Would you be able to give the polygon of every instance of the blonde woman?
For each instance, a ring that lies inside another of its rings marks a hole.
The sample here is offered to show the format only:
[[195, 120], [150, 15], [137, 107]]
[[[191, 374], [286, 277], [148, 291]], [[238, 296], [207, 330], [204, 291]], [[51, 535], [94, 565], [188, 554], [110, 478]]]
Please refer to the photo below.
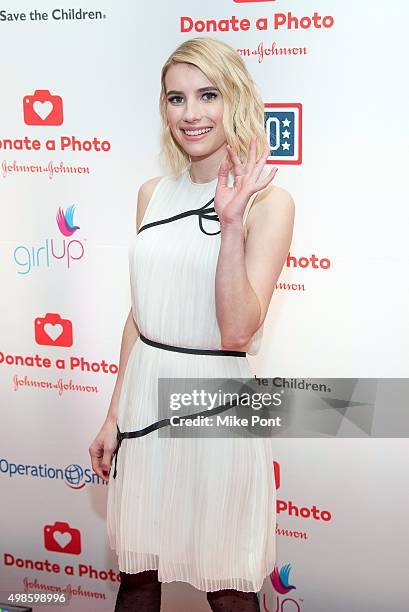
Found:
[[257, 592], [275, 564], [276, 496], [272, 461], [274, 449], [271, 438], [166, 438], [158, 436], [165, 426], [158, 413], [158, 378], [253, 378], [246, 354], [257, 354], [271, 297], [290, 247], [294, 218], [294, 202], [289, 192], [272, 184], [277, 168], [268, 171], [265, 163], [268, 155], [262, 100], [241, 58], [233, 48], [218, 40], [204, 37], [187, 40], [174, 51], [163, 66], [161, 77], [160, 112], [163, 124], [162, 153], [169, 174], [146, 181], [139, 189], [136, 220], [137, 234], [129, 251], [132, 303], [123, 334], [118, 377], [106, 420], [90, 448], [93, 469], [108, 482], [107, 526], [110, 545], [117, 552], [121, 581], [114, 611], [131, 610], [147, 612], [160, 611], [161, 582], [184, 581], [205, 592], [212, 611], [259, 611]]

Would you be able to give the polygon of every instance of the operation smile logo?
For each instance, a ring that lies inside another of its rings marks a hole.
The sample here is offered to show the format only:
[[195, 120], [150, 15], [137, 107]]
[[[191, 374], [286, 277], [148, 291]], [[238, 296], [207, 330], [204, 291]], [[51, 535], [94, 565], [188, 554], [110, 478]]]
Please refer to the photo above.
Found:
[[28, 275], [34, 268], [47, 267], [49, 268], [59, 260], [63, 261], [68, 269], [72, 266], [72, 261], [77, 261], [83, 258], [85, 251], [84, 242], [76, 238], [70, 239], [81, 227], [74, 224], [74, 217], [75, 205], [70, 205], [65, 211], [60, 207], [55, 218], [60, 232], [64, 237], [57, 246], [57, 240], [50, 238], [45, 239], [44, 243], [39, 245], [18, 245], [13, 252], [13, 259], [18, 268], [17, 273], [21, 275]]
[[101, 484], [106, 486], [107, 482], [103, 480], [89, 467], [84, 468], [78, 464], [70, 464], [64, 468], [48, 466], [46, 463], [33, 465], [29, 464], [17, 464], [10, 462], [4, 458], [0, 458], [0, 474], [12, 478], [16, 476], [26, 476], [36, 478], [43, 478], [51, 480], [58, 480], [64, 482], [70, 489], [77, 490], [83, 489], [88, 484]]

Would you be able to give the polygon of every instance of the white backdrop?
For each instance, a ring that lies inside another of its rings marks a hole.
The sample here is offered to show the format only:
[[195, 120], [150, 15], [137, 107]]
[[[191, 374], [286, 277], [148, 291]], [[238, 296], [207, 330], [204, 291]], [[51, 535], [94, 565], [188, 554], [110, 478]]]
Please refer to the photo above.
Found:
[[[181, 41], [200, 34], [221, 38], [245, 54], [244, 59], [261, 92], [268, 112], [277, 118], [285, 109], [303, 122], [289, 129], [288, 142], [297, 144], [292, 155], [280, 142], [271, 159], [280, 168], [274, 182], [290, 191], [297, 205], [293, 243], [268, 313], [261, 352], [250, 360], [256, 376], [317, 377], [408, 377], [407, 204], [406, 163], [408, 82], [401, 68], [406, 46], [407, 3], [363, 0], [356, 4], [322, 0], [254, 2], [179, 0], [139, 5], [133, 2], [38, 2], [14, 2], [0, 7], [0, 46], [2, 61], [0, 149], [0, 254], [2, 282], [0, 363], [2, 436], [0, 453], [1, 525], [0, 590], [67, 589], [72, 593], [71, 611], [112, 610], [118, 583], [117, 557], [109, 550], [105, 529], [106, 485], [91, 474], [88, 447], [104, 419], [114, 385], [122, 330], [130, 305], [127, 250], [135, 231], [136, 196], [140, 183], [162, 172], [158, 164], [160, 124], [158, 110], [160, 66]], [[278, 494], [277, 567], [291, 563], [290, 583], [297, 588], [277, 596], [268, 577], [260, 596], [265, 612], [407, 610], [407, 512], [408, 508], [407, 439], [278, 439], [275, 459], [281, 478]], [[209, 610], [204, 594], [181, 582], [164, 585], [163, 610]], [[211, 32], [181, 31], [181, 18], [227, 20], [233, 16], [248, 20], [248, 29]], [[100, 18], [61, 19], [61, 9], [101, 12]], [[314, 12], [326, 18], [327, 28], [304, 19], [297, 29], [288, 17], [312, 17]], [[55, 220], [60, 207], [64, 216], [72, 205], [74, 229], [67, 230]], [[65, 320], [62, 338], [56, 341], [49, 312]], [[53, 116], [40, 100], [37, 90], [48, 90], [53, 98]], [[256, 29], [258, 18], [267, 18], [267, 30]], [[91, 150], [79, 150], [83, 144], [97, 139]], [[47, 150], [46, 141], [55, 141], [55, 150]]]

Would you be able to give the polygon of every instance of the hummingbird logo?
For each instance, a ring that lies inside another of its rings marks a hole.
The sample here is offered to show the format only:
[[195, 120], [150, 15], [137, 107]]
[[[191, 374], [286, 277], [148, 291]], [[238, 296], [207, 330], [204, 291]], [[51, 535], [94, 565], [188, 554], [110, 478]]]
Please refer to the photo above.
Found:
[[57, 223], [59, 228], [61, 232], [64, 236], [70, 236], [77, 230], [81, 227], [74, 225], [74, 220], [73, 220], [75, 205], [72, 205], [67, 208], [65, 214], [61, 207], [60, 207], [56, 216]]
[[270, 575], [270, 579], [273, 587], [277, 593], [282, 594], [287, 594], [291, 590], [295, 589], [296, 587], [289, 584], [289, 576], [291, 569], [291, 564], [285, 564], [279, 571], [276, 566], [273, 571]]

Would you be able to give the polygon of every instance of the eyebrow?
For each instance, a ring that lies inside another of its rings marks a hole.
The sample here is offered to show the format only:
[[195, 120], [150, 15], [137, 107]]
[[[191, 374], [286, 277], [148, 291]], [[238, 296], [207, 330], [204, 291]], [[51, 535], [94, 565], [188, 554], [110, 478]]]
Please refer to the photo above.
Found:
[[[211, 86], [206, 86], [208, 87], [203, 87], [198, 89], [197, 92], [201, 92], [214, 91], [219, 91], [218, 88]], [[174, 94], [173, 95], [178, 94], [176, 95], [183, 94], [183, 93], [184, 92], [180, 91], [171, 90], [166, 93], [166, 95]]]

